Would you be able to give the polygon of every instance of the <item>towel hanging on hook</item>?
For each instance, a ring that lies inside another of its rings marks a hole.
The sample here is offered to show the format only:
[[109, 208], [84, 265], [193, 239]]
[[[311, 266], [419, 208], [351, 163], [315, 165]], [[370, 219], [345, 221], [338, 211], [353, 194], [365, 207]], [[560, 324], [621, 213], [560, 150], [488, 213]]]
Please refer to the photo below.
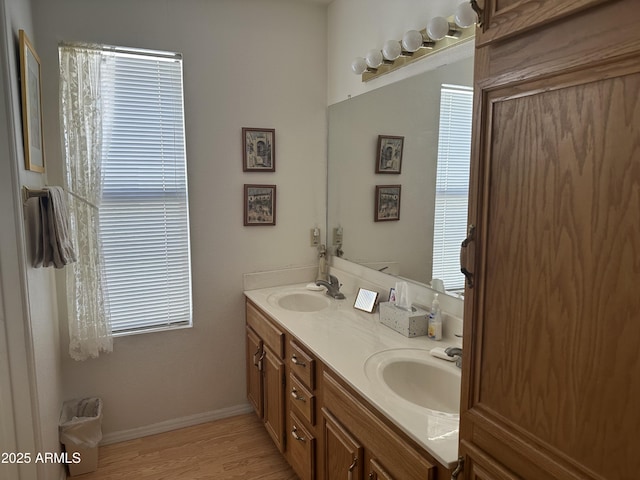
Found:
[[77, 260], [77, 256], [72, 242], [68, 212], [64, 194], [65, 190], [60, 187], [46, 187], [41, 190], [32, 190], [24, 187], [25, 201], [33, 197], [39, 197], [39, 217], [37, 225], [38, 229], [35, 242], [34, 268], [53, 266], [59, 269]]

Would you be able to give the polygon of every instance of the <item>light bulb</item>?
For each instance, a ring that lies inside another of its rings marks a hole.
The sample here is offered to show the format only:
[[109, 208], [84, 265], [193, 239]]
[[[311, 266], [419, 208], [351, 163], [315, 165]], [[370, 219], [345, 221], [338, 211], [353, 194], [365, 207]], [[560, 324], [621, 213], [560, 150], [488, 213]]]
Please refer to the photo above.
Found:
[[450, 29], [448, 20], [443, 17], [433, 17], [428, 23], [426, 29], [428, 36], [432, 39], [437, 41], [442, 39], [448, 34]]
[[383, 45], [382, 53], [385, 59], [389, 61], [393, 61], [397, 59], [401, 54], [401, 46], [399, 42], [394, 40], [387, 40]]
[[412, 53], [416, 51], [421, 47], [423, 43], [423, 39], [422, 35], [419, 31], [415, 30], [408, 30], [404, 35], [402, 39], [402, 46], [404, 50]]
[[375, 69], [381, 65], [383, 61], [383, 56], [380, 50], [373, 49], [368, 52], [365, 60], [368, 67]]
[[367, 69], [367, 65], [366, 60], [362, 57], [357, 57], [352, 61], [351, 66], [352, 71], [356, 74], [359, 75], [363, 74]]
[[456, 10], [454, 18], [457, 25], [462, 28], [466, 28], [471, 26], [475, 24], [477, 20], [477, 16], [475, 12], [472, 7], [470, 2], [464, 2], [460, 3]]

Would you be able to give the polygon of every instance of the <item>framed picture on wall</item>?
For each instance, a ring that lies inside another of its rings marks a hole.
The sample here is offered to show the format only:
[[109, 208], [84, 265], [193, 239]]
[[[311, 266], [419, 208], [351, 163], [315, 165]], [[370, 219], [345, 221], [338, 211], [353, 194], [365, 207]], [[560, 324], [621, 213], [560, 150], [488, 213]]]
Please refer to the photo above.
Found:
[[400, 174], [401, 170], [404, 138], [403, 136], [393, 136], [379, 135], [378, 138], [376, 167], [376, 173]]
[[43, 138], [42, 119], [41, 84], [41, 71], [40, 60], [24, 30], [19, 30], [20, 67], [23, 134], [25, 161], [25, 169], [41, 173], [45, 171]]
[[276, 185], [262, 185], [244, 184], [244, 226], [251, 226], [272, 225], [276, 225]]
[[242, 128], [243, 148], [243, 171], [270, 172], [275, 172], [275, 129], [257, 128]]
[[375, 213], [374, 220], [375, 222], [386, 221], [396, 221], [400, 219], [401, 185], [377, 185], [375, 189]]

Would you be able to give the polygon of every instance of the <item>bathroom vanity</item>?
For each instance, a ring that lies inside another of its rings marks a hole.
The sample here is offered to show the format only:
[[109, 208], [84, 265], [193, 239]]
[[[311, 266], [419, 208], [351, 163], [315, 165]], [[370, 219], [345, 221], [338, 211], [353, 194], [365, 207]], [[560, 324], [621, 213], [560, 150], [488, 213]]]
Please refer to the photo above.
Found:
[[[246, 291], [247, 396], [273, 440], [301, 479], [448, 479], [457, 459], [458, 441], [460, 370], [452, 363], [429, 356], [429, 349], [444, 344], [423, 337], [407, 338], [378, 322], [378, 313], [368, 314], [353, 309], [353, 294], [342, 300], [332, 299], [320, 292], [307, 291], [303, 284]], [[414, 374], [433, 380], [429, 388]], [[422, 392], [411, 392], [416, 386], [421, 384]], [[394, 383], [383, 375], [393, 373]]]

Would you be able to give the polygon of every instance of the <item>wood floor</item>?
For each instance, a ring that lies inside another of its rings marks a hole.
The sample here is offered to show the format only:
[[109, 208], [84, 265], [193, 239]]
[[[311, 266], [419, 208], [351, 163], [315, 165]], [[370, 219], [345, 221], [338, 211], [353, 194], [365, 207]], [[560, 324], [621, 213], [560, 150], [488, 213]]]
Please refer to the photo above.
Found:
[[203, 480], [207, 479], [224, 480], [240, 479], [245, 480], [297, 480], [298, 478], [279, 452], [259, 419], [253, 414], [246, 414], [179, 430], [106, 446], [99, 448], [98, 471], [70, 478], [81, 480], [120, 480], [124, 479], [147, 480]]

